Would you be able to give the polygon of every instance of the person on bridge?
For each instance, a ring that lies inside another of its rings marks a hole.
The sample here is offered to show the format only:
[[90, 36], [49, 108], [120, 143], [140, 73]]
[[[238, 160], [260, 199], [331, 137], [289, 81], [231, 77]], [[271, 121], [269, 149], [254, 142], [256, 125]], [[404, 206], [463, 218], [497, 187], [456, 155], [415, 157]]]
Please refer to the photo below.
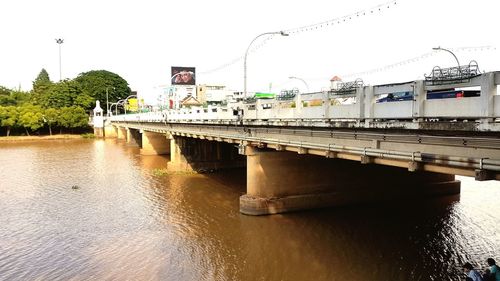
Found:
[[500, 269], [496, 264], [495, 260], [492, 258], [488, 258], [487, 261], [487, 263], [489, 267], [483, 277], [484, 281], [500, 281]]
[[476, 270], [473, 267], [470, 262], [466, 262], [463, 266], [464, 271], [467, 276], [468, 279], [465, 280], [478, 281], [483, 281], [483, 279], [480, 273]]

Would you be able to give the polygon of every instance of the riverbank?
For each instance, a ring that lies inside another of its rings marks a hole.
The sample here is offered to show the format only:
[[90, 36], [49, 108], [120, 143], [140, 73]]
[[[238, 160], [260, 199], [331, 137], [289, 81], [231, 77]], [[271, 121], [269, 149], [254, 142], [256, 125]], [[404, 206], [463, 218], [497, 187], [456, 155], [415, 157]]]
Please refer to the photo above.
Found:
[[9, 142], [28, 141], [32, 141], [51, 140], [72, 139], [80, 139], [84, 138], [84, 136], [79, 134], [56, 134], [58, 135], [37, 136], [4, 136], [0, 137], [0, 142]]

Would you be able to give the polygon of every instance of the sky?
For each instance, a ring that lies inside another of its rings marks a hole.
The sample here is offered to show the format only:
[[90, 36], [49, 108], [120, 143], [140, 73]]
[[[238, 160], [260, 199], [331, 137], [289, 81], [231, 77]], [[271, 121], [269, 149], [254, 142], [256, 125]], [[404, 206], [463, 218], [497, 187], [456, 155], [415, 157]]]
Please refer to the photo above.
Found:
[[[250, 45], [247, 61], [247, 91], [278, 91], [295, 87], [303, 91], [318, 91], [329, 87], [329, 79], [336, 75], [348, 81], [358, 78], [371, 85], [420, 79], [435, 66], [448, 67], [456, 65], [456, 61], [450, 53], [431, 50], [438, 46], [454, 50], [462, 65], [476, 59], [481, 70], [490, 71], [500, 70], [499, 0], [397, 0], [390, 2], [375, 0], [340, 1], [334, 0], [280, 1], [197, 0], [183, 1], [151, 0], [1, 0], [0, 85], [10, 88], [31, 89], [32, 83], [42, 68], [46, 69], [54, 82], [59, 80], [59, 46], [54, 39], [63, 38], [65, 42], [61, 46], [61, 78], [74, 78], [80, 73], [92, 70], [108, 70], [121, 76], [142, 96], [153, 100], [160, 87], [170, 84], [171, 66], [196, 67], [197, 84], [222, 85], [236, 91], [243, 91], [243, 56]], [[275, 32], [285, 30], [290, 36], [262, 36], [250, 44], [255, 37], [266, 32]], [[314, 25], [306, 29], [299, 28]]]

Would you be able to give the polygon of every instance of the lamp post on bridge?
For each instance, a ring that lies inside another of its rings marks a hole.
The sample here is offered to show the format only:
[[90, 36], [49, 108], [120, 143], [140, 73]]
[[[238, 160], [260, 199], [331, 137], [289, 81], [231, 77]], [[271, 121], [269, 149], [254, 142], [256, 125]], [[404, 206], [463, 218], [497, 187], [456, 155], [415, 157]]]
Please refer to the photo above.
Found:
[[277, 31], [275, 32], [267, 32], [260, 34], [253, 39], [248, 46], [245, 53], [244, 60], [244, 94], [243, 98], [245, 99], [247, 96], [247, 59], [248, 53], [252, 44], [256, 41], [259, 37], [267, 35], [274, 35], [289, 36], [289, 34], [283, 31]]
[[124, 112], [126, 115], [126, 105], [128, 101], [129, 98], [133, 98], [133, 97], [137, 98], [137, 95], [129, 95], [128, 97], [124, 99], [123, 104]]
[[[108, 90], [109, 86], [107, 86], [106, 89], [106, 114], [109, 118], [110, 114], [110, 111], [109, 113], [110, 109], [109, 105]], [[115, 87], [112, 87], [113, 91], [115, 90]]]
[[287, 77], [290, 79], [294, 79], [302, 81], [305, 85], [307, 89], [307, 91], [309, 91], [309, 87], [305, 80], [301, 78], [293, 76]]
[[447, 49], [443, 48], [439, 46], [437, 47], [432, 48], [433, 50], [438, 51], [445, 51], [451, 54], [455, 59], [457, 63], [458, 67], [459, 74], [461, 72], [460, 68], [460, 64], [458, 59], [456, 55], [451, 51]]

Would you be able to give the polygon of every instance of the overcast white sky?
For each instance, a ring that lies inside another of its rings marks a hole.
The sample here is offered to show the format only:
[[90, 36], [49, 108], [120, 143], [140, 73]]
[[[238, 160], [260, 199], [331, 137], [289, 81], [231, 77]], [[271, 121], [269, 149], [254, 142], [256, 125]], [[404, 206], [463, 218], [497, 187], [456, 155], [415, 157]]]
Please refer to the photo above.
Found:
[[[152, 88], [169, 83], [171, 65], [196, 67], [198, 83], [225, 85], [234, 90], [243, 90], [243, 59], [219, 71], [203, 73], [243, 56], [252, 39], [263, 32], [285, 30], [329, 20], [373, 7], [386, 2], [382, 0], [339, 1], [335, 0], [279, 1], [195, 0], [185, 1], [147, 0], [1, 0], [0, 5], [0, 43], [0, 85], [12, 88], [21, 86], [23, 90], [29, 90], [33, 81], [42, 68], [46, 69], [54, 82], [59, 78], [58, 46], [54, 38], [64, 38], [62, 49], [62, 78], [74, 78], [81, 72], [103, 69], [117, 73], [129, 82], [131, 88], [145, 95], [153, 95]], [[462, 65], [475, 58], [482, 70], [500, 70], [500, 39], [499, 0], [397, 0], [397, 4], [365, 16], [355, 17], [345, 23], [292, 34], [287, 37], [277, 36], [248, 56], [248, 91], [268, 91], [271, 84], [273, 92], [292, 87], [306, 88], [301, 81], [287, 78], [292, 75], [304, 79], [313, 91], [329, 86], [329, 79], [335, 75], [343, 76], [384, 66], [428, 53], [435, 46], [454, 48], [477, 46], [491, 46], [497, 49], [456, 51]], [[423, 78], [423, 73], [428, 73], [434, 65], [453, 66], [455, 62], [452, 56], [443, 51], [399, 67], [360, 76], [367, 85]], [[257, 41], [251, 46], [258, 46], [261, 41]], [[345, 80], [354, 80], [354, 76]]]

